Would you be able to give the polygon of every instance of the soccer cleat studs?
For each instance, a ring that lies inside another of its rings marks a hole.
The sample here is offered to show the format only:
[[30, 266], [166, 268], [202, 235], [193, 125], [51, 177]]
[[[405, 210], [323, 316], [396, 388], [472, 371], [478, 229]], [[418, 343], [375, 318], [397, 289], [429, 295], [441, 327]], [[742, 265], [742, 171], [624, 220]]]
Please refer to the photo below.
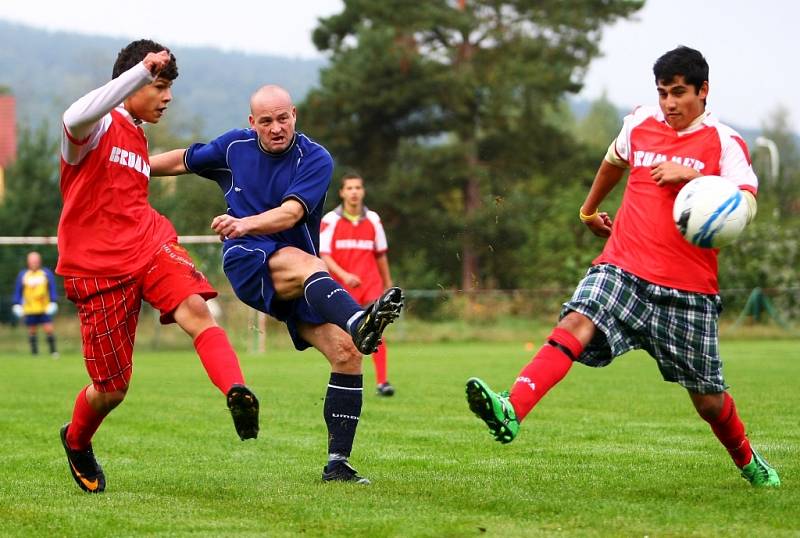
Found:
[[372, 304], [368, 306], [352, 335], [355, 346], [362, 354], [367, 355], [375, 352], [380, 344], [383, 331], [391, 323], [398, 318], [404, 303], [404, 298], [401, 288], [391, 287], [384, 291], [382, 295]]
[[259, 403], [255, 395], [246, 386], [237, 384], [232, 386], [227, 393], [227, 405], [231, 413], [236, 431], [242, 441], [257, 437], [259, 430]]

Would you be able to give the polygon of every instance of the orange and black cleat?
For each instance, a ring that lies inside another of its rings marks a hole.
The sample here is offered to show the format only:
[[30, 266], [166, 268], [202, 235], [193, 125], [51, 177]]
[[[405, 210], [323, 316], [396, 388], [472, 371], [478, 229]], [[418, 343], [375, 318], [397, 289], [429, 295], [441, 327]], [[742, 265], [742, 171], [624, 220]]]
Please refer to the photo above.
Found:
[[233, 422], [238, 435], [243, 441], [252, 438], [257, 438], [259, 430], [259, 403], [255, 395], [248, 388], [243, 385], [235, 384], [229, 390], [227, 394], [227, 404], [232, 416]]
[[69, 447], [67, 443], [67, 433], [69, 424], [65, 424], [60, 431], [61, 438], [67, 457], [71, 473], [75, 481], [82, 490], [89, 493], [102, 493], [105, 489], [105, 476], [101, 466], [95, 459], [91, 445], [86, 450], [74, 450]]

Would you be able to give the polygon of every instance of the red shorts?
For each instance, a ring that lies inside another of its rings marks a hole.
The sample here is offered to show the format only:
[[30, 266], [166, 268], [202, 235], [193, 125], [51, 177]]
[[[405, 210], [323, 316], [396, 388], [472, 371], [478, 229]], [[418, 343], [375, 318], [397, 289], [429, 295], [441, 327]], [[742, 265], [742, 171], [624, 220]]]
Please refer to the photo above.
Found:
[[196, 293], [208, 300], [218, 294], [202, 274], [196, 268], [187, 251], [177, 243], [171, 242], [162, 246], [143, 270], [135, 274], [108, 278], [66, 277], [64, 284], [67, 297], [77, 305], [80, 321], [85, 364], [96, 391], [107, 392], [124, 389], [128, 385], [131, 374], [133, 348], [137, 323], [142, 300], [146, 301], [161, 312], [161, 324], [174, 323], [173, 311], [188, 297]]

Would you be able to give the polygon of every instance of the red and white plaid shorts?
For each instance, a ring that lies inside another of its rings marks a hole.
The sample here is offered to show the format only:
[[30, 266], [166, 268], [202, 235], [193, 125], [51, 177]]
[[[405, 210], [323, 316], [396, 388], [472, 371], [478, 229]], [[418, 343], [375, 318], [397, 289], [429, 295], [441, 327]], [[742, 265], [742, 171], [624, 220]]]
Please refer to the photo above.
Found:
[[177, 243], [171, 242], [162, 246], [145, 268], [134, 274], [118, 277], [67, 277], [64, 284], [67, 298], [76, 304], [80, 320], [85, 364], [96, 391], [109, 392], [126, 388], [130, 380], [135, 333], [142, 300], [146, 301], [161, 312], [161, 324], [174, 323], [173, 312], [185, 299], [194, 294], [199, 294], [205, 299], [214, 298], [217, 293], [201, 272], [197, 270], [187, 251]]

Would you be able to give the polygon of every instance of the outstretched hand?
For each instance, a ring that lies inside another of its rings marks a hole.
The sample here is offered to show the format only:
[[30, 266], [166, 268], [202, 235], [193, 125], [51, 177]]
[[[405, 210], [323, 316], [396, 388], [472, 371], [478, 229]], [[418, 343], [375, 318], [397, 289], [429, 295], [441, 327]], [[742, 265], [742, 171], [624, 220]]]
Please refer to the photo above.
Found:
[[612, 221], [607, 212], [599, 212], [593, 219], [584, 222], [593, 234], [600, 237], [608, 237], [611, 235], [612, 225]]
[[157, 77], [160, 72], [169, 64], [171, 57], [169, 51], [163, 50], [157, 53], [148, 53], [143, 60], [143, 64], [150, 72], [152, 76]]

